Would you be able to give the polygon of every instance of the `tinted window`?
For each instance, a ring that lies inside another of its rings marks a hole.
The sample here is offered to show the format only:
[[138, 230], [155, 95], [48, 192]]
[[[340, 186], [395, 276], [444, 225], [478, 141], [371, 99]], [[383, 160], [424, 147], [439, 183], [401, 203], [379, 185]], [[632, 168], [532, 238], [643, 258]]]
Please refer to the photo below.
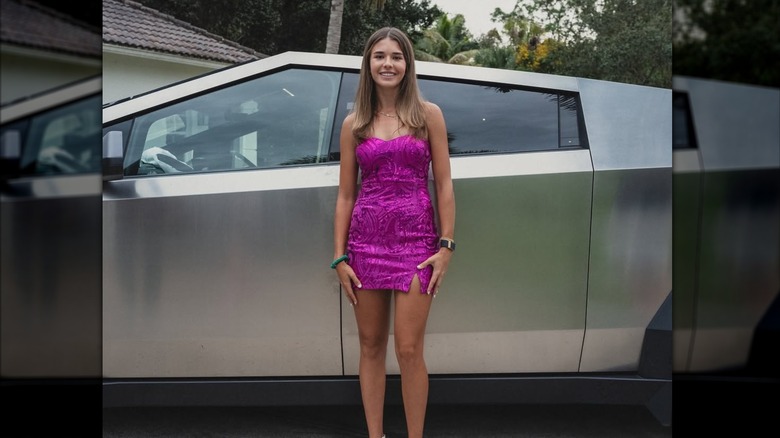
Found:
[[502, 86], [477, 85], [429, 80], [420, 80], [420, 86], [425, 98], [437, 104], [442, 110], [446, 119], [451, 154], [500, 153], [556, 149], [563, 147], [580, 146], [576, 96], [556, 93], [545, 93]]
[[346, 117], [352, 110], [354, 103], [359, 78], [358, 74], [350, 73], [343, 74], [337, 109], [335, 116], [335, 121], [331, 145], [332, 151], [330, 158], [331, 161], [340, 161], [340, 136], [342, 123]]
[[125, 175], [139, 175], [263, 168], [325, 162], [332, 127], [340, 73], [309, 70], [287, 70], [239, 84], [190, 99], [141, 116], [134, 121], [125, 158]]
[[100, 172], [101, 158], [100, 138], [101, 126], [101, 109], [100, 94], [38, 114], [8, 128], [4, 128], [4, 137], [10, 129], [18, 130], [18, 136], [22, 146], [20, 165], [21, 173], [29, 175], [46, 175]]
[[[420, 78], [419, 83], [424, 97], [441, 108], [445, 116], [448, 132], [450, 151], [452, 155], [466, 154], [503, 153], [585, 147], [584, 132], [578, 98], [574, 93], [530, 91], [511, 87], [468, 84]], [[336, 128], [334, 132], [333, 159], [338, 159], [338, 150], [340, 123], [352, 108], [358, 79], [358, 74], [345, 74], [336, 117]]]
[[28, 130], [30, 119], [26, 118], [0, 126], [0, 178], [5, 178], [18, 175], [19, 169], [19, 161], [21, 150], [22, 139], [25, 138]]
[[689, 103], [687, 94], [679, 92], [673, 92], [673, 149], [696, 148], [696, 143], [695, 132], [693, 126], [693, 121], [691, 116]]

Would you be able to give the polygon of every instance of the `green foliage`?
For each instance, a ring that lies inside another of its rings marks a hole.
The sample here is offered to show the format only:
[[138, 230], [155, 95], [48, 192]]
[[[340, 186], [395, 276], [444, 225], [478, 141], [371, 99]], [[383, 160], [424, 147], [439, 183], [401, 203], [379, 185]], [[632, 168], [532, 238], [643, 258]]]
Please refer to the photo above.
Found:
[[450, 19], [446, 14], [442, 14], [436, 21], [434, 26], [423, 31], [422, 36], [414, 40], [415, 50], [426, 60], [435, 60], [440, 62], [467, 63], [469, 56], [465, 53], [476, 49], [478, 45], [465, 26], [465, 18], [459, 14]]
[[511, 12], [505, 12], [499, 8], [495, 9], [491, 16], [492, 22], [502, 23], [502, 31], [508, 38], [509, 44], [516, 46], [523, 44], [528, 44], [531, 39], [535, 37], [539, 37], [543, 34], [544, 29], [525, 14], [516, 6]]
[[[451, 33], [456, 24], [465, 28], [466, 24], [444, 16], [419, 39], [415, 41], [415, 46], [425, 59], [507, 69], [516, 69], [661, 87], [671, 88], [671, 0], [518, 0], [514, 8], [508, 12], [496, 7], [491, 19], [498, 24], [497, 28], [476, 39], [472, 38], [467, 44], [455, 46]], [[455, 50], [458, 46], [468, 49]]]
[[[396, 27], [407, 33], [413, 42], [423, 36], [424, 30], [430, 27], [443, 12], [435, 6], [431, 6], [430, 0], [385, 0], [383, 7], [376, 9], [370, 4], [362, 3], [364, 0], [346, 0], [345, 5], [340, 49], [338, 53], [354, 55], [362, 55], [365, 42], [372, 33], [381, 27], [388, 26]], [[354, 7], [357, 2], [359, 7]]]
[[[272, 55], [287, 51], [324, 52], [328, 26], [331, 0], [139, 0], [142, 4], [262, 53]], [[341, 41], [339, 53], [361, 55], [365, 41], [375, 30], [386, 25], [398, 27], [414, 38], [422, 35], [423, 30], [432, 25], [442, 12], [427, 0], [345, 0]]]
[[[494, 10], [492, 16], [498, 28], [476, 38], [470, 32], [463, 16], [450, 17], [427, 0], [345, 0], [339, 54], [361, 55], [366, 38], [381, 26], [394, 26], [406, 31], [414, 43], [418, 59], [510, 69], [518, 69], [663, 87], [671, 87], [672, 43], [672, 0], [519, 0], [511, 11]], [[140, 0], [143, 4], [268, 55], [289, 51], [324, 52], [329, 21], [331, 0]], [[777, 27], [772, 28], [764, 17], [751, 16], [756, 26], [729, 30], [729, 35], [741, 44], [738, 57], [725, 51], [718, 52], [718, 59], [701, 60], [703, 49], [688, 41], [679, 50], [688, 50], [691, 69], [698, 65], [724, 66], [728, 58], [755, 65], [766, 75], [772, 69], [777, 78], [777, 55], [772, 61], [756, 59], [754, 47], [774, 41], [776, 54]], [[723, 3], [723, 12], [735, 9], [739, 0], [713, 0], [717, 7]], [[725, 28], [715, 22], [700, 25], [717, 34]], [[678, 3], [695, 4], [697, 0], [677, 0]], [[754, 0], [763, 5], [771, 0]], [[748, 34], [754, 30], [758, 33], [748, 38]]]
[[780, 86], [780, 2], [773, 0], [754, 0], [750, 1], [728, 0], [674, 0], [674, 7], [684, 14], [674, 24], [674, 74], [750, 84], [776, 87]]
[[511, 46], [506, 46], [504, 47], [496, 47], [479, 50], [474, 59], [476, 65], [490, 68], [509, 69], [518, 69], [515, 60], [515, 47]]
[[559, 44], [547, 54], [548, 59], [542, 65], [550, 69], [551, 73], [660, 87], [671, 88], [672, 60], [671, 0], [520, 0], [528, 16], [542, 17], [545, 24], [544, 28], [553, 38], [564, 44]]

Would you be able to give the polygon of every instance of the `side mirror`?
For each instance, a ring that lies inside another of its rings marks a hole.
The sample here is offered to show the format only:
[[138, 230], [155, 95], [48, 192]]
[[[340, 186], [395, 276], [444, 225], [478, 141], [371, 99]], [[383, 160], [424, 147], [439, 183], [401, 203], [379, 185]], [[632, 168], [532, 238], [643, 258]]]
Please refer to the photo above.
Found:
[[21, 133], [19, 130], [9, 129], [0, 136], [0, 175], [2, 175], [2, 179], [9, 179], [17, 177], [19, 173], [19, 167], [21, 155]]
[[123, 177], [123, 163], [124, 159], [123, 150], [123, 135], [121, 131], [110, 131], [103, 135], [102, 148], [102, 172], [104, 181], [120, 179]]

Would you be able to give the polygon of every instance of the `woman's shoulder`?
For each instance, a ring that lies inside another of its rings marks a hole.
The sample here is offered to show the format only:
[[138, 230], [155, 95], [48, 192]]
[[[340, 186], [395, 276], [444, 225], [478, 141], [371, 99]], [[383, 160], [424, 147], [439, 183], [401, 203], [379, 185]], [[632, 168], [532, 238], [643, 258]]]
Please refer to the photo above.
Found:
[[355, 117], [354, 113], [350, 112], [344, 119], [342, 123], [341, 129], [341, 133], [340, 137], [342, 145], [349, 144], [354, 144], [356, 141], [353, 130]]
[[433, 122], [443, 121], [443, 113], [439, 106], [435, 103], [428, 101], [424, 101], [423, 106], [425, 115], [426, 123], [429, 124]]
[[440, 107], [436, 104], [430, 101], [423, 101], [423, 107], [426, 113], [426, 114], [433, 113], [431, 112], [436, 113], [436, 112], [441, 113], [441, 111]]
[[345, 118], [342, 125], [343, 127], [347, 127], [347, 126], [351, 128], [354, 122], [355, 117], [355, 113], [354, 112], [350, 112]]
[[348, 133], [353, 133], [353, 130], [356, 117], [354, 112], [350, 112], [343, 120], [341, 129], [343, 134]]

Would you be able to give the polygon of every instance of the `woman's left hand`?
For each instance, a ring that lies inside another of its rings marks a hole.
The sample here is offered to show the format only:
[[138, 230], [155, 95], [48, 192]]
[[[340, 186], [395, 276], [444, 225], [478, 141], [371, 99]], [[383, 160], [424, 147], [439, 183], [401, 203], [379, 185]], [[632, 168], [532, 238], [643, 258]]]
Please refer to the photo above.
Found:
[[452, 255], [452, 250], [445, 248], [441, 248], [438, 252], [416, 267], [419, 269], [423, 269], [429, 265], [433, 267], [432, 275], [426, 293], [429, 294], [433, 293], [434, 297], [443, 281], [443, 279]]

